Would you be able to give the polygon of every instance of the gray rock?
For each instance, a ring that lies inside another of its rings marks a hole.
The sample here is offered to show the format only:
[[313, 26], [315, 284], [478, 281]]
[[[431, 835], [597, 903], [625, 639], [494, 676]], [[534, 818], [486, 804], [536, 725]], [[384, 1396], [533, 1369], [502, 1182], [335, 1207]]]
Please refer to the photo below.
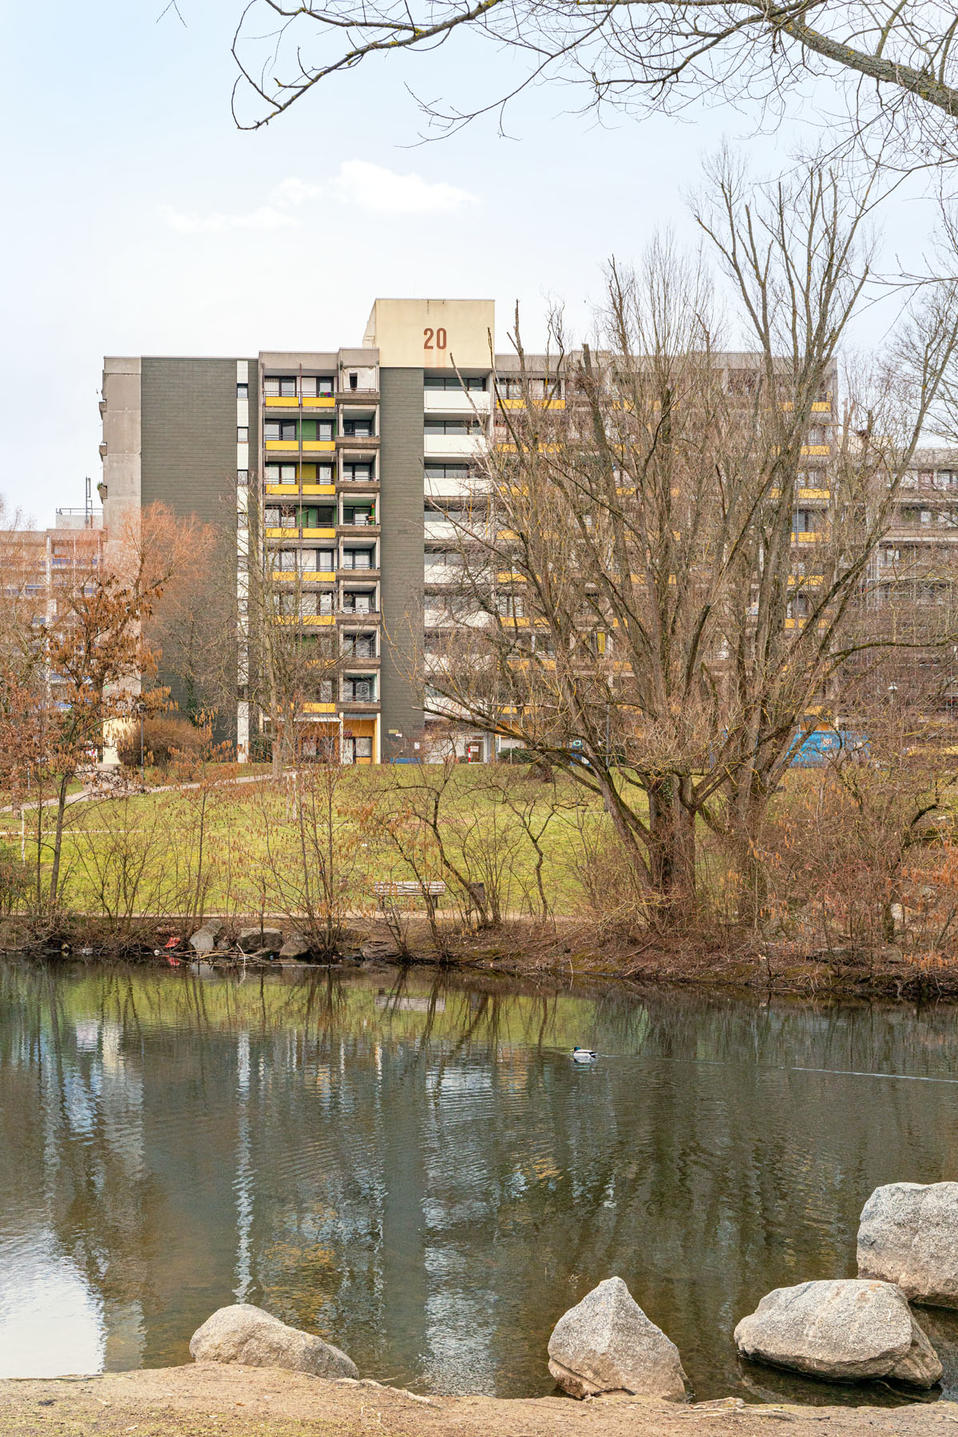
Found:
[[623, 1279], [613, 1276], [598, 1285], [560, 1318], [550, 1337], [548, 1346], [550, 1374], [565, 1391], [578, 1398], [616, 1390], [671, 1400], [685, 1400], [687, 1382], [678, 1349], [660, 1329], [651, 1322], [631, 1296]]
[[212, 952], [216, 946], [216, 935], [205, 924], [191, 936], [189, 943], [194, 952], [198, 954], [206, 954]]
[[946, 1182], [924, 1185], [904, 1182], [880, 1186], [871, 1194], [862, 1211], [858, 1235], [857, 1256], [859, 1277], [877, 1278], [897, 1284], [910, 1300], [931, 1306], [958, 1308], [958, 1183]]
[[261, 928], [257, 926], [241, 930], [237, 940], [237, 944], [241, 951], [247, 954], [264, 951], [278, 954], [283, 944], [283, 936], [280, 930], [273, 928]]
[[308, 956], [311, 951], [311, 945], [308, 939], [302, 934], [292, 934], [283, 944], [279, 952], [281, 958], [295, 959]]
[[218, 1309], [192, 1336], [188, 1347], [195, 1361], [275, 1367], [305, 1372], [329, 1379], [358, 1378], [358, 1371], [351, 1359], [339, 1349], [316, 1336], [288, 1326], [258, 1307], [248, 1304], [235, 1304]]
[[932, 1387], [942, 1376], [942, 1365], [925, 1333], [915, 1321], [903, 1291], [888, 1282], [849, 1279], [813, 1281], [774, 1290], [763, 1298], [755, 1312], [739, 1321], [734, 1333], [735, 1345], [745, 1357], [812, 1376], [838, 1381], [857, 1381], [886, 1377], [923, 1388]]

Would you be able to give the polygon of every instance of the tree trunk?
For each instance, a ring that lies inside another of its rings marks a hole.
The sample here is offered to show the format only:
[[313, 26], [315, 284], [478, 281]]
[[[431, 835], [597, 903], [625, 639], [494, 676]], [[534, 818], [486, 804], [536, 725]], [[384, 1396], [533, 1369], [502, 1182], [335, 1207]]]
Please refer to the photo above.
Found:
[[57, 907], [64, 821], [69, 779], [64, 775], [60, 778], [57, 794], [57, 805], [53, 849], [53, 861], [49, 892], [49, 905], [51, 912]]
[[650, 841], [649, 850], [649, 869], [653, 887], [662, 900], [664, 912], [669, 922], [679, 921], [695, 901], [696, 889], [694, 816], [680, 801], [679, 780], [670, 776], [654, 781], [648, 788]]

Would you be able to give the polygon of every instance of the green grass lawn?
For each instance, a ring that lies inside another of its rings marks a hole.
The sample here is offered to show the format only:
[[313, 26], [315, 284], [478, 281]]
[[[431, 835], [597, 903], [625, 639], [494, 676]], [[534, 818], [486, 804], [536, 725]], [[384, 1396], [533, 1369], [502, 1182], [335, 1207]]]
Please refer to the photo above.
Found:
[[[439, 782], [439, 770], [398, 767], [335, 770], [327, 790], [323, 770], [308, 771], [304, 784], [292, 778], [246, 784], [218, 783], [214, 768], [203, 787], [100, 799], [71, 808], [63, 851], [63, 906], [74, 911], [113, 915], [184, 912], [200, 907], [207, 911], [293, 913], [304, 907], [308, 885], [315, 906], [321, 897], [318, 875], [329, 864], [338, 905], [356, 913], [379, 907], [373, 888], [376, 881], [424, 876], [456, 884], [431, 838], [409, 814], [423, 782]], [[589, 855], [602, 847], [607, 821], [597, 801], [566, 776], [547, 784], [527, 768], [462, 766], [452, 771], [441, 802], [442, 835], [448, 858], [472, 881], [497, 889], [502, 912], [530, 912], [542, 909], [535, 874], [537, 854], [527, 829], [537, 836], [543, 851], [542, 884], [550, 912], [569, 915], [581, 909], [588, 892], [582, 876]], [[402, 847], [390, 839], [387, 818], [400, 837]], [[28, 845], [28, 866], [36, 852]]]

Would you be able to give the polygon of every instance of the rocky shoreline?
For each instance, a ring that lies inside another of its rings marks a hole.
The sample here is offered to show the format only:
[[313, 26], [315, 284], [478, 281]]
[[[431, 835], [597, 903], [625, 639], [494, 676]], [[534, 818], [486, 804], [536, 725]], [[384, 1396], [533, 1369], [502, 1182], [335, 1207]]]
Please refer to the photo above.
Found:
[[699, 934], [670, 942], [652, 937], [639, 941], [598, 933], [595, 924], [569, 918], [548, 921], [514, 915], [497, 927], [483, 930], [443, 919], [443, 950], [437, 951], [434, 933], [425, 917], [409, 916], [401, 947], [387, 921], [372, 915], [352, 917], [331, 951], [324, 952], [300, 924], [281, 916], [208, 916], [204, 921], [141, 915], [111, 927], [97, 916], [76, 914], [58, 920], [0, 917], [0, 953], [35, 956], [46, 960], [147, 962], [177, 968], [201, 963], [225, 971], [238, 967], [323, 969], [398, 964], [465, 972], [481, 972], [567, 985], [570, 981], [705, 988], [718, 991], [831, 999], [933, 1000], [958, 998], [958, 961], [935, 960], [889, 945], [877, 953], [847, 950], [807, 954], [790, 944], [761, 943], [720, 933], [710, 943]]

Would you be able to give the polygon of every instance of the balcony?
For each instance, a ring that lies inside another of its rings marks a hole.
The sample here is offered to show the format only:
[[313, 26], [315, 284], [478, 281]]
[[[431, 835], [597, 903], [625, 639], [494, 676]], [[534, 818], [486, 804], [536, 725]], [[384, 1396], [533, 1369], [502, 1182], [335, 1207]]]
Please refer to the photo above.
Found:
[[[428, 458], [470, 458], [482, 452], [487, 442], [485, 434], [484, 433], [445, 434], [424, 433], [424, 455]], [[460, 492], [457, 490], [447, 490], [443, 492]]]
[[491, 405], [491, 396], [488, 391], [455, 389], [451, 390], [441, 390], [425, 388], [424, 393], [424, 413], [462, 415], [466, 417], [476, 414], [484, 415], [489, 413]]

